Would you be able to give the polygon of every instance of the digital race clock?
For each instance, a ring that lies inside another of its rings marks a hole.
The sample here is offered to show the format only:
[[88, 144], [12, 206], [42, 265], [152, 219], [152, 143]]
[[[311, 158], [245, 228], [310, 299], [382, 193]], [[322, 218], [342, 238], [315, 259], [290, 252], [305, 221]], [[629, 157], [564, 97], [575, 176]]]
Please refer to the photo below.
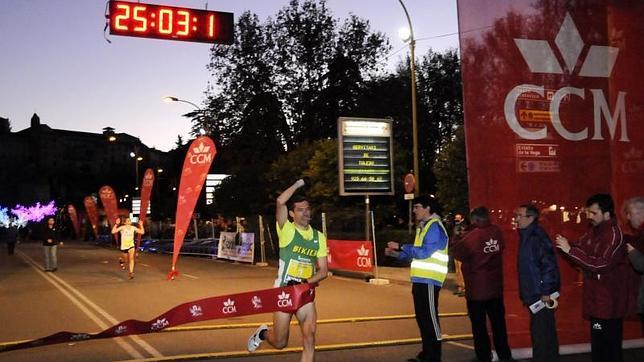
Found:
[[233, 42], [234, 22], [233, 13], [177, 7], [120, 1], [109, 1], [109, 22], [110, 34], [117, 35], [197, 42], [230, 44]]

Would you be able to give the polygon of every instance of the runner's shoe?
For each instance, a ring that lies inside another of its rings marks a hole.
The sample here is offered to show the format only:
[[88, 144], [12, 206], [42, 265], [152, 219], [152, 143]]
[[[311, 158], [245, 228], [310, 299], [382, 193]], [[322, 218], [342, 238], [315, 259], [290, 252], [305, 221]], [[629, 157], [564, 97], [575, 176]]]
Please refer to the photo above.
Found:
[[134, 274], [133, 272], [129, 272], [128, 275], [130, 280], [134, 278]]
[[262, 325], [258, 327], [256, 331], [251, 335], [248, 341], [248, 345], [247, 348], [249, 352], [254, 352], [259, 346], [263, 341], [260, 337], [260, 334], [264, 331], [268, 330], [268, 328], [266, 324], [262, 324]]
[[125, 267], [124, 262], [120, 257], [119, 259], [119, 263], [122, 270], [125, 270]]

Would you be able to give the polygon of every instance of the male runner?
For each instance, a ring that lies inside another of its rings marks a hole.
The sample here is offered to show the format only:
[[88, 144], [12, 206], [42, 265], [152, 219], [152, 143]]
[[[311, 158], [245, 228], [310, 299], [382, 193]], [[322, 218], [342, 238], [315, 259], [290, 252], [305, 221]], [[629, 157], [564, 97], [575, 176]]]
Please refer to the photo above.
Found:
[[120, 226], [120, 218], [117, 218], [112, 229], [112, 234], [119, 232], [121, 233], [120, 242], [121, 242], [120, 249], [123, 254], [123, 257], [118, 259], [122, 269], [125, 269], [123, 262], [124, 259], [128, 261], [129, 267], [129, 271], [128, 275], [130, 280], [134, 278], [134, 264], [135, 248], [134, 235], [135, 233], [144, 234], [144, 229], [142, 225], [136, 226], [131, 225], [131, 220], [129, 217], [125, 219], [125, 224]]
[[[279, 195], [276, 201], [276, 209], [277, 231], [279, 239], [280, 255], [278, 276], [274, 284], [275, 287], [304, 283], [316, 283], [326, 278], [328, 273], [326, 239], [324, 234], [310, 226], [311, 212], [309, 203], [303, 195], [294, 195], [295, 191], [306, 183], [300, 179]], [[259, 327], [249, 339], [247, 348], [250, 352], [255, 351], [264, 340], [277, 349], [281, 349], [287, 346], [289, 335], [289, 328], [292, 314], [278, 311], [273, 314], [273, 327], [270, 331], [265, 324]], [[317, 312], [313, 301], [301, 307], [295, 314], [300, 326], [303, 342], [302, 362], [314, 361]], [[289, 216], [294, 220], [289, 222]]]

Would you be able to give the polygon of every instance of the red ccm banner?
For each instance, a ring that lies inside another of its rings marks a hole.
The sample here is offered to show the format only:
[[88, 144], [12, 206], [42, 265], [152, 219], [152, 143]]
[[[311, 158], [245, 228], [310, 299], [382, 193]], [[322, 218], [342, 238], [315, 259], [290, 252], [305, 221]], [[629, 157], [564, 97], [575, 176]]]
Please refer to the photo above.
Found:
[[368, 273], [373, 272], [373, 250], [372, 243], [368, 241], [338, 240], [327, 239], [328, 255], [328, 268], [334, 270], [345, 270]]
[[213, 140], [206, 136], [202, 136], [195, 139], [190, 145], [184, 161], [180, 183], [177, 205], [172, 264], [171, 270], [168, 275], [168, 279], [172, 279], [179, 274], [176, 268], [176, 264], [193, 211], [206, 179], [208, 172], [216, 154], [216, 148]]
[[76, 239], [80, 239], [80, 226], [77, 212], [75, 207], [71, 204], [70, 203], [67, 207], [67, 211], [70, 219], [72, 223], [74, 230]]
[[94, 198], [90, 196], [85, 196], [83, 203], [87, 213], [89, 221], [91, 225], [94, 236], [96, 239], [98, 236], [98, 217], [96, 205]]
[[[151, 168], [147, 168], [145, 172], [142, 182], [141, 193], [139, 217], [139, 225], [144, 226], [146, 219], [147, 211], [150, 200], [151, 193], [155, 178], [154, 172]], [[140, 244], [142, 235], [138, 233], [137, 238], [137, 251]]]
[[315, 285], [309, 284], [301, 284], [293, 286], [269, 289], [222, 296], [212, 297], [181, 304], [148, 321], [135, 320], [131, 319], [117, 324], [99, 333], [59, 332], [39, 339], [8, 345], [0, 346], [0, 352], [36, 347], [60, 343], [71, 343], [80, 341], [159, 332], [167, 328], [189, 323], [217, 319], [231, 318], [248, 315], [274, 312], [279, 311], [289, 313], [294, 313], [303, 306], [314, 301], [315, 297]]
[[109, 223], [110, 227], [113, 227], [115, 221], [118, 216], [118, 210], [116, 196], [113, 190], [110, 186], [102, 186], [99, 191], [99, 195], [102, 203], [105, 210], [106, 216]]
[[[474, 1], [458, 0], [458, 9], [470, 206], [484, 205], [494, 212], [494, 220], [504, 231], [507, 244], [504, 266], [506, 318], [512, 347], [530, 347], [529, 312], [519, 301], [516, 265], [518, 234], [512, 227], [514, 209], [520, 204], [532, 202], [541, 210], [540, 222], [552, 238], [557, 232], [574, 240], [588, 228], [584, 210], [586, 198], [596, 193], [610, 193], [616, 201], [616, 211], [620, 210], [625, 199], [641, 194], [644, 181], [644, 114], [641, 110], [644, 99], [644, 83], [638, 75], [644, 58], [644, 3], [635, 1], [485, 0]], [[557, 321], [561, 345], [589, 342], [589, 323], [582, 320], [582, 287], [576, 284], [580, 272], [559, 254], [562, 285]], [[639, 322], [624, 321], [624, 339], [641, 338]]]

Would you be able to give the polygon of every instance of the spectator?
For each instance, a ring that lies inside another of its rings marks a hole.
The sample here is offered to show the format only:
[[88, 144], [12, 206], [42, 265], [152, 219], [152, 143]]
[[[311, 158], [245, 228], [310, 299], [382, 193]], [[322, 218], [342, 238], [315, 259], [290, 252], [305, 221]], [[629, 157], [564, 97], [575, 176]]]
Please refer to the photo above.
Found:
[[530, 328], [532, 343], [532, 356], [534, 362], [555, 362], [559, 360], [559, 346], [556, 328], [554, 305], [551, 299], [551, 294], [560, 290], [560, 274], [552, 242], [546, 232], [539, 224], [539, 211], [533, 204], [523, 204], [516, 210], [515, 219], [519, 230], [520, 242], [518, 256], [519, 289], [521, 301], [528, 307], [538, 302], [549, 303], [550, 308], [543, 308], [535, 312], [530, 309]]
[[584, 273], [583, 306], [583, 316], [590, 321], [591, 345], [592, 361], [623, 362], [622, 344], [623, 330], [623, 319], [629, 312], [629, 295], [625, 293], [624, 286], [629, 277], [630, 266], [627, 259], [627, 252], [622, 232], [615, 217], [613, 200], [609, 194], [597, 194], [590, 197], [586, 203], [586, 212], [591, 224], [591, 229], [576, 241], [571, 241], [560, 235], [556, 236], [557, 247], [564, 252], [573, 263], [581, 267]]
[[642, 334], [644, 337], [644, 273], [644, 247], [644, 197], [634, 197], [626, 201], [626, 216], [635, 235], [629, 236], [627, 246], [629, 260], [635, 269], [641, 274], [638, 297], [638, 312], [640, 315], [642, 330]]
[[492, 329], [495, 348], [500, 361], [513, 361], [510, 348], [508, 344], [503, 295], [503, 252], [505, 245], [501, 230], [495, 225], [491, 224], [488, 209], [484, 207], [477, 207], [471, 211], [470, 218], [472, 225], [472, 230], [463, 234], [455, 234], [449, 249], [451, 255], [462, 261], [462, 269], [465, 283], [468, 287], [465, 293], [474, 342], [476, 361], [485, 362], [492, 362], [492, 355], [485, 319], [489, 318]]

